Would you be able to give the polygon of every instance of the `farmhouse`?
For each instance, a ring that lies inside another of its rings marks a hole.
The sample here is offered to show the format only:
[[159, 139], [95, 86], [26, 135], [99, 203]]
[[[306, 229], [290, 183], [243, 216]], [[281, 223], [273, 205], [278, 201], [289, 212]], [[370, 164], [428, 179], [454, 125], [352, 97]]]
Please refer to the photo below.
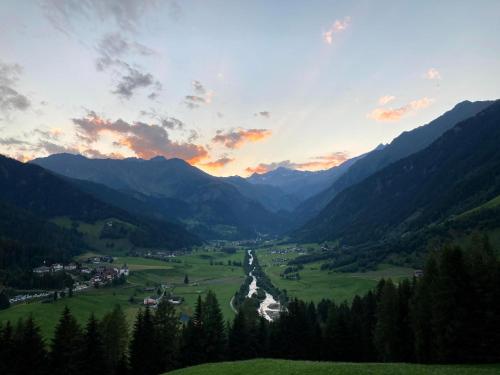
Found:
[[32, 269], [34, 270], [32, 271], [37, 274], [42, 274], [49, 273], [51, 272], [51, 268], [46, 266], [43, 266]]

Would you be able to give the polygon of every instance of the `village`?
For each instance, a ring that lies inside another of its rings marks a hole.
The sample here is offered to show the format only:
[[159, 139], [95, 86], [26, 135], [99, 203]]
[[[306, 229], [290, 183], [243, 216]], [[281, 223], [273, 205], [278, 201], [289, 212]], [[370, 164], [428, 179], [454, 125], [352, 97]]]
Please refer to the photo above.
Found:
[[27, 302], [33, 300], [52, 298], [54, 300], [66, 296], [70, 296], [74, 293], [84, 291], [91, 288], [99, 288], [114, 284], [120, 284], [125, 283], [126, 279], [129, 275], [129, 270], [126, 264], [119, 267], [111, 266], [115, 259], [110, 256], [94, 256], [86, 259], [85, 263], [71, 262], [67, 264], [55, 263], [48, 265], [46, 264], [32, 269], [34, 277], [47, 279], [51, 278], [55, 278], [61, 274], [69, 275], [69, 282], [65, 282], [64, 286], [56, 289], [27, 291], [24, 293], [13, 296], [8, 300], [12, 304]]

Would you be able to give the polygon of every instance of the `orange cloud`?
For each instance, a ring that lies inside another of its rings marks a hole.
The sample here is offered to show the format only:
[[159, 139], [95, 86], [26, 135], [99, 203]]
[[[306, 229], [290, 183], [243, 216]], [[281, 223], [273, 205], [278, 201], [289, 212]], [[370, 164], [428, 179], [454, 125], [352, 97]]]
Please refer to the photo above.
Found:
[[391, 108], [375, 108], [372, 112], [366, 116], [377, 121], [397, 121], [406, 115], [427, 107], [435, 100], [424, 97], [424, 98], [412, 101], [406, 105], [395, 109]]
[[211, 170], [217, 170], [222, 168], [226, 165], [234, 161], [234, 159], [227, 157], [223, 157], [216, 160], [205, 163], [200, 164], [201, 167], [204, 167]]
[[267, 129], [244, 129], [240, 128], [225, 132], [218, 130], [216, 135], [211, 141], [215, 143], [222, 143], [225, 147], [233, 149], [236, 148], [240, 148], [244, 144], [248, 142], [257, 142], [265, 139], [271, 136], [272, 132]]
[[349, 155], [345, 152], [334, 152], [329, 154], [320, 156], [312, 157], [310, 161], [299, 163], [286, 160], [280, 162], [266, 163], [261, 163], [254, 167], [248, 167], [244, 170], [250, 174], [256, 173], [261, 174], [266, 173], [281, 167], [291, 169], [306, 171], [313, 171], [329, 169], [339, 165], [347, 160]]
[[387, 95], [383, 96], [378, 99], [378, 103], [381, 105], [385, 105], [392, 101], [396, 99], [396, 97], [391, 95]]
[[208, 152], [203, 146], [198, 145], [188, 142], [177, 142], [170, 139], [165, 126], [154, 124], [148, 124], [141, 122], [129, 123], [121, 119], [114, 121], [102, 118], [94, 112], [89, 112], [86, 117], [72, 120], [77, 128], [77, 135], [88, 145], [99, 140], [101, 133], [106, 132], [111, 134], [116, 137], [115, 144], [130, 149], [139, 157], [147, 159], [160, 155], [169, 158], [180, 158], [185, 160], [192, 164], [195, 164], [209, 157]]
[[323, 40], [328, 44], [332, 44], [334, 35], [335, 34], [342, 32], [347, 29], [350, 23], [351, 18], [348, 16], [341, 20], [336, 20], [334, 23], [327, 31], [323, 32]]

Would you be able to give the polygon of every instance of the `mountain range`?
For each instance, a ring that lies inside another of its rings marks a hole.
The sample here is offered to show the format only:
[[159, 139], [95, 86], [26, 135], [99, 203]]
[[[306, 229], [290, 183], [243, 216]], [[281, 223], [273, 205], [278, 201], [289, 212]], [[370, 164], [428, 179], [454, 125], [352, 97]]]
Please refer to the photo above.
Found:
[[[367, 249], [367, 244], [384, 245], [408, 243], [408, 239], [415, 240], [415, 236], [438, 231], [439, 227], [447, 229], [460, 227], [457, 219], [467, 212], [467, 225], [461, 225], [461, 233], [454, 233], [453, 236], [459, 236], [472, 230], [482, 230], [500, 225], [500, 220], [482, 211], [483, 215], [477, 215], [477, 220], [470, 220], [470, 214], [487, 203], [498, 200], [500, 192], [500, 109], [499, 100], [479, 113], [457, 124], [448, 130], [428, 147], [389, 165], [360, 182], [340, 192], [316, 217], [295, 233], [296, 238], [305, 241], [339, 241], [341, 245], [351, 248], [358, 246]], [[499, 208], [495, 204], [493, 209]]]
[[80, 155], [58, 154], [46, 158], [34, 159], [33, 163], [65, 177], [93, 182], [118, 191], [122, 194], [134, 197], [143, 202], [143, 206], [153, 207], [148, 213], [183, 222], [189, 229], [207, 239], [216, 238], [236, 239], [244, 237], [251, 238], [262, 232], [277, 234], [287, 229], [287, 218], [263, 206], [255, 196], [273, 203], [273, 193], [278, 194], [272, 187], [267, 188], [267, 194], [260, 188], [250, 192], [245, 190], [250, 184], [237, 178], [224, 179], [212, 176], [192, 166], [180, 159], [166, 159], [160, 156], [149, 160], [133, 158], [119, 160], [107, 159], [89, 159]]
[[[383, 254], [401, 248], [422, 249], [432, 238], [453, 230], [462, 232], [498, 225], [495, 215], [498, 186], [499, 102], [487, 101], [474, 102], [464, 101], [424, 126], [403, 133], [391, 142], [327, 170], [314, 172], [281, 168], [262, 174], [254, 174], [248, 178], [212, 176], [180, 159], [157, 157], [147, 160], [136, 158], [116, 159], [90, 159], [80, 155], [56, 154], [23, 163], [4, 157], [0, 157], [0, 232], [3, 238], [31, 245], [46, 243], [49, 232], [56, 249], [92, 248], [94, 243], [76, 229], [81, 222], [96, 225], [112, 220], [133, 247], [189, 247], [201, 243], [201, 239], [239, 239], [288, 234], [294, 240], [308, 242], [332, 241], [343, 249], [352, 249], [350, 253]], [[23, 228], [40, 228], [40, 239], [31, 232], [29, 242], [23, 239], [13, 221], [31, 223]]]
[[[22, 163], [12, 159], [0, 156], [0, 232], [2, 240], [14, 241], [10, 247], [22, 249], [28, 254], [34, 253], [29, 249], [39, 249], [37, 257], [41, 255], [58, 258], [68, 257], [81, 250], [91, 248], [78, 230], [79, 223], [93, 224], [102, 221], [121, 223], [123, 230], [122, 237], [138, 248], [157, 246], [169, 248], [187, 247], [202, 243], [198, 237], [186, 231], [180, 224], [135, 214], [101, 200], [81, 189], [69, 179], [60, 177], [34, 164]], [[62, 220], [72, 225], [55, 225]], [[5, 257], [2, 261], [7, 262], [7, 253], [2, 253]]]

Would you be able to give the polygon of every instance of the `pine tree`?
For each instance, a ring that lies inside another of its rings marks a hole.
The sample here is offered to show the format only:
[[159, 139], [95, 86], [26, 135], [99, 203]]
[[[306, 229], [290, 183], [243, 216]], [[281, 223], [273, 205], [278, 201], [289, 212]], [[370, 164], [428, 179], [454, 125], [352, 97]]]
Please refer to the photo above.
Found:
[[446, 246], [441, 252], [439, 258], [439, 273], [433, 290], [432, 307], [432, 333], [435, 344], [436, 359], [440, 362], [461, 362], [467, 355], [465, 344], [467, 342], [466, 327], [469, 316], [468, 309], [475, 302], [471, 300], [470, 283], [465, 267], [462, 252], [459, 248]]
[[157, 373], [156, 369], [157, 365], [157, 357], [158, 353], [155, 346], [155, 329], [152, 315], [148, 306], [143, 313], [139, 311], [133, 333], [131, 345], [130, 358], [131, 372], [135, 375], [153, 375]]
[[209, 362], [215, 362], [220, 361], [224, 358], [224, 354], [226, 343], [226, 337], [223, 316], [219, 304], [215, 295], [212, 291], [209, 291], [206, 296], [204, 304], [203, 317], [203, 325], [205, 337], [205, 350], [206, 360]]
[[109, 370], [111, 374], [117, 374], [117, 368], [120, 362], [127, 362], [126, 357], [128, 349], [129, 336], [128, 325], [125, 315], [120, 305], [116, 305], [112, 311], [104, 316], [100, 323], [100, 330], [103, 342], [106, 364], [106, 368]]
[[195, 306], [195, 310], [193, 315], [183, 330], [182, 349], [182, 362], [184, 366], [188, 366], [206, 362], [205, 346], [207, 341], [203, 318], [204, 318], [204, 303], [199, 295]]
[[46, 362], [47, 358], [47, 353], [44, 341], [40, 333], [40, 329], [35, 323], [32, 317], [30, 316], [18, 327], [19, 331], [16, 333], [13, 345], [14, 351], [17, 358], [14, 367], [14, 374], [23, 375], [23, 374], [42, 375], [47, 373], [47, 366]]
[[13, 329], [11, 324], [8, 320], [5, 325], [0, 327], [0, 374], [8, 374], [11, 370], [15, 364], [17, 359], [15, 354], [13, 350], [14, 346]]
[[179, 321], [178, 316], [173, 305], [166, 300], [162, 300], [158, 305], [154, 316], [155, 338], [155, 345], [158, 352], [157, 365], [157, 372], [165, 372], [174, 369], [178, 366], [179, 346], [178, 348], [179, 334]]
[[433, 253], [429, 258], [424, 269], [424, 276], [416, 282], [415, 291], [411, 301], [411, 307], [410, 314], [413, 336], [414, 334], [414, 352], [415, 358], [418, 362], [427, 363], [431, 362], [435, 358], [432, 330], [431, 324], [432, 320], [432, 316], [433, 292], [438, 275], [437, 256]]
[[105, 357], [104, 346], [102, 336], [99, 327], [99, 323], [92, 313], [87, 323], [84, 336], [82, 359], [83, 365], [82, 370], [82, 374], [87, 375], [103, 375], [108, 373], [107, 364]]
[[376, 348], [379, 354], [380, 359], [387, 362], [396, 361], [399, 357], [400, 342], [399, 337], [400, 332], [398, 328], [399, 307], [397, 290], [392, 281], [389, 278], [383, 285], [380, 295], [380, 301], [377, 308], [377, 322], [375, 327], [374, 338]]
[[187, 284], [185, 285], [189, 284], [189, 279], [187, 274], [185, 274], [184, 280], [184, 284]]
[[248, 336], [245, 313], [240, 309], [235, 316], [232, 323], [229, 328], [228, 333], [228, 355], [231, 360], [241, 360], [249, 358], [248, 348], [250, 339]]
[[81, 354], [83, 339], [81, 328], [67, 307], [66, 306], [56, 327], [54, 337], [52, 341], [50, 357], [50, 366], [52, 373], [56, 375], [79, 374], [82, 367], [81, 358], [82, 358]]
[[471, 310], [471, 316], [468, 322], [467, 334], [468, 342], [467, 354], [470, 360], [476, 362], [482, 361], [493, 362], [498, 361], [500, 354], [500, 329], [500, 289], [499, 285], [500, 277], [500, 263], [497, 259], [486, 236], [475, 234], [472, 238], [472, 247], [468, 252], [468, 268], [470, 273], [470, 277], [474, 303], [470, 306]]

